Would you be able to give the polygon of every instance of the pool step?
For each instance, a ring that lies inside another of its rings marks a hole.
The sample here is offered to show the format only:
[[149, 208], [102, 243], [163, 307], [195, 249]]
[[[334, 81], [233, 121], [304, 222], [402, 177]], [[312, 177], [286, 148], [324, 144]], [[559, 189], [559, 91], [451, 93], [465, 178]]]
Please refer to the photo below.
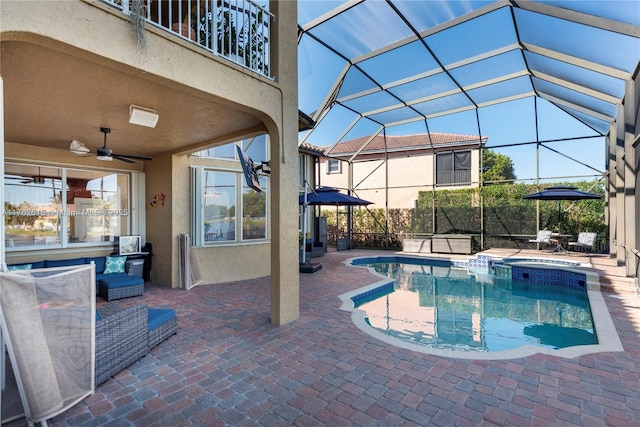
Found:
[[618, 293], [633, 293], [637, 294], [639, 291], [637, 280], [636, 278], [631, 277], [609, 276], [600, 274], [600, 285], [601, 291], [605, 292]]

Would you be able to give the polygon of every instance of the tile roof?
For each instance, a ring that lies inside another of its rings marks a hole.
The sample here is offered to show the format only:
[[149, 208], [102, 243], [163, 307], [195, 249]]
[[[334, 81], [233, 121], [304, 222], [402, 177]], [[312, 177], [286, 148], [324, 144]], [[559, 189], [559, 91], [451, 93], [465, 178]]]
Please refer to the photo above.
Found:
[[303, 143], [299, 145], [298, 150], [309, 154], [317, 154], [321, 155], [325, 153], [324, 152], [326, 148], [325, 147], [321, 147], [305, 142], [303, 142]]
[[[430, 144], [428, 134], [419, 134], [396, 136], [398, 135], [386, 135], [386, 148], [388, 152], [431, 149], [432, 145], [435, 147], [441, 147], [457, 145], [469, 145], [478, 143], [478, 137], [474, 135], [453, 134], [445, 133], [436, 133], [432, 132], [430, 135], [432, 144]], [[353, 155], [371, 136], [365, 136], [337, 144], [331, 151], [326, 153], [329, 155]], [[385, 149], [385, 143], [383, 135], [376, 135], [359, 154], [365, 154], [384, 153]], [[482, 137], [483, 145], [487, 142], [487, 137]]]

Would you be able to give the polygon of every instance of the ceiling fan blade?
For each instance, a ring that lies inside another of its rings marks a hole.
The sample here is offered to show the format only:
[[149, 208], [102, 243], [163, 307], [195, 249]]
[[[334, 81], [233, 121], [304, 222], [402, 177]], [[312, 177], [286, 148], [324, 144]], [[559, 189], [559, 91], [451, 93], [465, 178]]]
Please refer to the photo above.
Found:
[[141, 156], [124, 154], [120, 154], [112, 153], [113, 157], [117, 156], [131, 159], [140, 160], [152, 160], [152, 158], [147, 156]]
[[152, 160], [152, 158], [147, 156], [141, 156], [121, 154], [113, 153], [111, 149], [107, 147], [107, 134], [111, 132], [110, 128], [101, 127], [100, 130], [104, 135], [104, 142], [102, 147], [96, 147], [97, 155], [98, 159], [105, 160], [111, 160], [112, 158], [129, 163], [134, 163], [138, 160]]
[[7, 181], [17, 181], [22, 184], [26, 184], [34, 182], [34, 178], [25, 176], [11, 175], [4, 175], [4, 180]]
[[129, 163], [136, 163], [136, 161], [128, 158], [121, 155], [116, 154], [112, 154], [112, 157], [115, 159]]

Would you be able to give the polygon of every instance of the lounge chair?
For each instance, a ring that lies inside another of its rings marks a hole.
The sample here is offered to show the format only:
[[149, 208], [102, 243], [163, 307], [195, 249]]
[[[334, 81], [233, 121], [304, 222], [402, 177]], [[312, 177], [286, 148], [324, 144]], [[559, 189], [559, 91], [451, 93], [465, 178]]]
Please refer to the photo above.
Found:
[[593, 251], [594, 250], [597, 236], [597, 233], [593, 232], [580, 232], [578, 235], [577, 241], [568, 243], [569, 249], [576, 249], [581, 248], [586, 250]]
[[530, 239], [529, 242], [530, 243], [546, 244], [550, 246], [551, 244], [551, 239], [552, 231], [550, 230], [539, 230], [536, 239]]

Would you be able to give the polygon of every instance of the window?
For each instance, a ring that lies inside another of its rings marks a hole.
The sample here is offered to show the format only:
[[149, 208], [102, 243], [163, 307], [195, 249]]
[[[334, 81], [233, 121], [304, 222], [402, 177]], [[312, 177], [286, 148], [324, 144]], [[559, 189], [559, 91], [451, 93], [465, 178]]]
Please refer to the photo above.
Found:
[[236, 158], [235, 144], [224, 144], [226, 145], [214, 147], [191, 154], [192, 157], [209, 158], [232, 159]]
[[232, 173], [209, 171], [204, 171], [204, 209], [203, 215], [204, 227], [204, 242], [221, 241], [235, 241], [236, 237], [236, 222], [235, 218], [236, 210], [236, 174]]
[[304, 156], [299, 154], [298, 157], [298, 185], [301, 189], [304, 185], [305, 179], [305, 177]]
[[454, 152], [440, 153], [436, 154], [436, 185], [443, 186], [471, 184], [471, 151], [461, 151], [459, 152]]
[[[234, 170], [213, 167], [192, 167], [192, 209], [193, 217], [192, 240], [195, 245], [202, 245], [226, 243], [267, 239], [267, 216], [268, 184], [265, 176], [260, 176], [260, 184], [263, 190], [259, 192], [252, 189], [247, 185], [239, 161], [238, 168]], [[239, 142], [244, 148], [246, 153], [257, 166], [266, 160], [266, 134], [262, 136]], [[235, 144], [229, 144], [232, 148], [235, 152]]]
[[266, 135], [260, 135], [255, 137], [240, 141], [237, 143], [230, 143], [214, 147], [197, 152], [191, 153], [192, 157], [216, 159], [237, 159], [236, 145], [240, 145], [249, 157], [253, 160], [256, 165], [267, 161], [266, 146]]
[[338, 159], [334, 159], [328, 158], [327, 161], [327, 174], [330, 174], [341, 173], [341, 161]]
[[51, 247], [67, 247], [79, 244], [107, 244], [113, 244], [115, 236], [128, 233], [130, 225], [129, 214], [129, 174], [98, 171], [85, 171], [54, 167], [7, 163], [5, 167], [5, 235], [7, 249], [42, 246]]
[[242, 197], [243, 202], [242, 217], [242, 240], [266, 239], [267, 235], [267, 219], [266, 210], [267, 206], [266, 195], [266, 179], [261, 178], [260, 183], [263, 189], [261, 193], [250, 188], [244, 182]]

